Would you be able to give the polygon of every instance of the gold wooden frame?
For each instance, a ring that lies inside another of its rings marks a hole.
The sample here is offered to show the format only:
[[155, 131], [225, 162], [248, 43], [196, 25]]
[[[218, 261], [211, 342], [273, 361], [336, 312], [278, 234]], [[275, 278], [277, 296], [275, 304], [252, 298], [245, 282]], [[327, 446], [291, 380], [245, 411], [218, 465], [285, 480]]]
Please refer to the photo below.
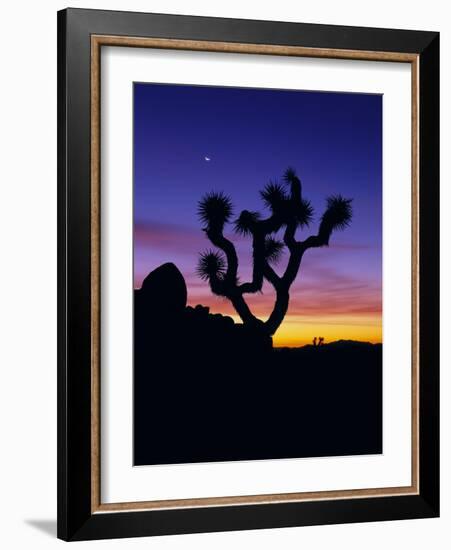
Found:
[[[124, 511], [235, 505], [258, 504], [391, 496], [419, 495], [419, 324], [418, 320], [419, 308], [419, 99], [419, 58], [417, 54], [298, 47], [288, 46], [131, 37], [124, 36], [92, 35], [91, 40], [91, 335], [91, 513], [102, 513]], [[102, 46], [132, 47], [287, 56], [401, 62], [411, 64], [412, 124], [411, 149], [412, 175], [412, 268], [412, 379], [411, 398], [412, 406], [411, 429], [411, 449], [412, 477], [410, 486], [292, 493], [162, 500], [139, 502], [102, 503], [100, 488], [100, 184], [100, 52]]]

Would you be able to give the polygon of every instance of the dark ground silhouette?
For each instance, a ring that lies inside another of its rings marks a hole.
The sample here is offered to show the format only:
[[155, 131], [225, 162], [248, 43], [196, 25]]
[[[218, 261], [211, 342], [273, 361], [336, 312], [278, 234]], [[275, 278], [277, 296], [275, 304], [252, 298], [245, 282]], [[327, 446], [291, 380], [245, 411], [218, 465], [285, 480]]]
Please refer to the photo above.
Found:
[[147, 276], [141, 289], [135, 291], [134, 358], [134, 465], [281, 458], [374, 454], [382, 452], [382, 345], [345, 341], [299, 348], [273, 348], [271, 337], [257, 328], [234, 323], [231, 318], [209, 312], [204, 306], [186, 307], [187, 293], [184, 278], [174, 264], [164, 264]]

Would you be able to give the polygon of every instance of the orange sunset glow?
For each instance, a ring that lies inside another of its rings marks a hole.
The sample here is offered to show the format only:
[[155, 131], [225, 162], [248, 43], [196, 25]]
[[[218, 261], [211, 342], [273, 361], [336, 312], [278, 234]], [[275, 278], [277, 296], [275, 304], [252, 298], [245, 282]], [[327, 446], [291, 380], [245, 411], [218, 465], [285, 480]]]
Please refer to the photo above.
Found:
[[[338, 340], [356, 340], [377, 343], [382, 342], [382, 312], [380, 307], [375, 307], [373, 311], [357, 312], [359, 311], [345, 313], [333, 312], [333, 307], [323, 306], [324, 310], [312, 311], [311, 307], [306, 306], [306, 314], [296, 313], [290, 314], [290, 310], [303, 309], [296, 296], [292, 297], [290, 308], [281, 326], [273, 337], [274, 347], [296, 347], [311, 344], [314, 337], [324, 337], [326, 343]], [[190, 305], [194, 306], [200, 302], [209, 307], [212, 313], [219, 313], [232, 317], [236, 323], [242, 322], [227, 301], [205, 296], [200, 300], [189, 300]], [[253, 312], [262, 320], [266, 319], [272, 306], [269, 297], [263, 295], [248, 301], [254, 305]]]

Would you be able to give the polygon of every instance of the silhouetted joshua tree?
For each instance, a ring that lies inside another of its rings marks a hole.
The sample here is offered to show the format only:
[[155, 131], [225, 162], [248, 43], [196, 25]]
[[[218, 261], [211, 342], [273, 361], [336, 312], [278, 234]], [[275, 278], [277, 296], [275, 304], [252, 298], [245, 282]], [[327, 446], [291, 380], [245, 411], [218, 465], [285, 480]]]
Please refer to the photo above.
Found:
[[[313, 220], [313, 209], [309, 201], [303, 198], [301, 183], [294, 170], [290, 168], [284, 173], [284, 184], [270, 181], [260, 193], [265, 205], [271, 213], [266, 219], [257, 212], [243, 210], [234, 223], [235, 233], [252, 236], [253, 258], [252, 280], [248, 282], [240, 282], [238, 275], [238, 258], [235, 246], [224, 234], [225, 225], [233, 219], [233, 208], [231, 199], [222, 192], [212, 192], [205, 195], [199, 203], [198, 212], [205, 233], [210, 241], [219, 251], [208, 250], [200, 255], [197, 272], [202, 279], [207, 280], [213, 293], [229, 299], [245, 325], [260, 327], [269, 335], [273, 335], [282, 322], [289, 306], [289, 290], [298, 273], [304, 253], [310, 248], [328, 246], [331, 235], [336, 230], [344, 230], [349, 224], [352, 217], [352, 199], [346, 199], [339, 195], [330, 196], [327, 200], [327, 207], [321, 218], [318, 233], [300, 241], [296, 239], [296, 230], [308, 227]], [[260, 292], [265, 278], [274, 287], [276, 294], [276, 298], [273, 310], [264, 323], [253, 315], [244, 298], [244, 294]], [[289, 250], [289, 257], [284, 273], [280, 276], [272, 266], [278, 262], [285, 247]], [[273, 236], [283, 229], [283, 242]]]

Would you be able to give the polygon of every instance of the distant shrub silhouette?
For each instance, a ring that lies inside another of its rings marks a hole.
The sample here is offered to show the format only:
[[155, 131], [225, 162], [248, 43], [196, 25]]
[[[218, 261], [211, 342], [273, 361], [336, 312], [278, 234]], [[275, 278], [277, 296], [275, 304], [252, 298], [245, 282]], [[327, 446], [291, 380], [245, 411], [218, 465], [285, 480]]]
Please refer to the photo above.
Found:
[[324, 337], [314, 337], [312, 342], [314, 347], [316, 347], [320, 346], [324, 344]]
[[[234, 222], [235, 233], [252, 236], [253, 260], [252, 280], [248, 282], [240, 282], [238, 275], [239, 262], [235, 246], [224, 234], [224, 226], [232, 221], [233, 207], [231, 199], [222, 192], [211, 192], [205, 195], [198, 204], [198, 213], [205, 233], [210, 241], [218, 250], [208, 250], [200, 254], [197, 270], [198, 275], [208, 282], [213, 293], [228, 298], [245, 325], [253, 326], [263, 329], [268, 335], [273, 335], [281, 324], [288, 309], [289, 301], [289, 289], [297, 276], [304, 253], [310, 248], [328, 246], [331, 235], [336, 230], [344, 230], [349, 224], [352, 217], [352, 199], [346, 199], [339, 195], [334, 195], [327, 198], [327, 207], [321, 218], [318, 233], [298, 242], [296, 232], [309, 226], [313, 219], [313, 208], [308, 200], [302, 197], [301, 182], [293, 168], [289, 168], [285, 171], [283, 184], [275, 182], [269, 182], [259, 194], [271, 214], [265, 218], [258, 212], [243, 210]], [[260, 292], [265, 278], [275, 288], [276, 296], [273, 310], [265, 322], [260, 321], [251, 311], [244, 298], [244, 294]], [[281, 276], [273, 268], [280, 258], [285, 248], [289, 250], [289, 257], [285, 271]], [[273, 236], [283, 229], [283, 242]]]

